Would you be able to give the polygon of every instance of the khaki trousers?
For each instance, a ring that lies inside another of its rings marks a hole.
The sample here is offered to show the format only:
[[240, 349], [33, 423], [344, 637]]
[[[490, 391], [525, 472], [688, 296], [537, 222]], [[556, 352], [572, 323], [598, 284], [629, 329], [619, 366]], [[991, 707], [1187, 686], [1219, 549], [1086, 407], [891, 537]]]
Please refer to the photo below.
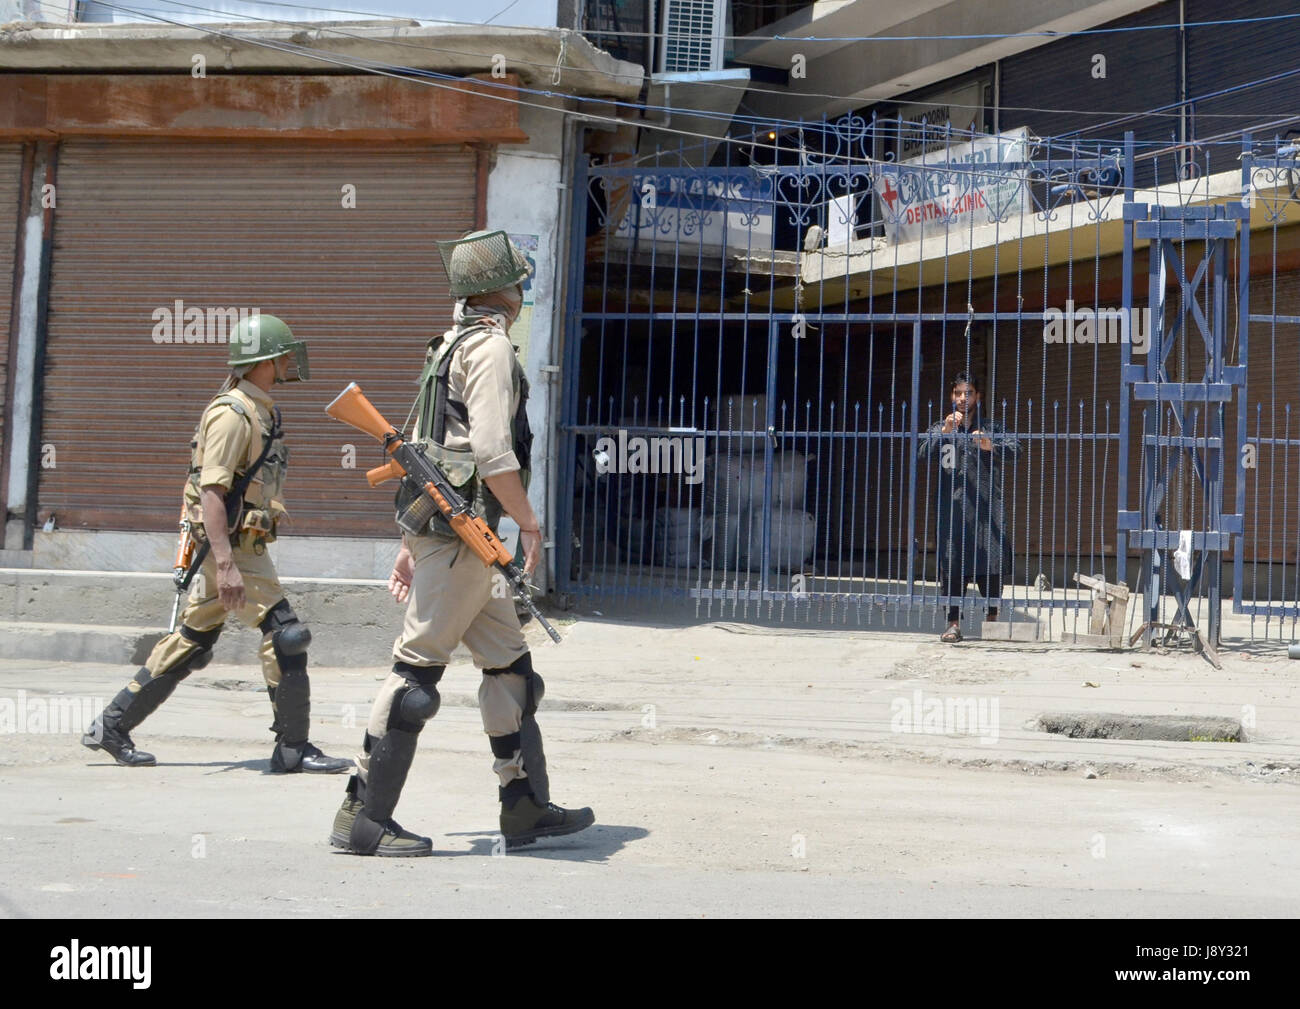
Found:
[[[518, 621], [508, 583], [494, 569], [488, 568], [460, 541], [434, 536], [408, 537], [415, 567], [402, 632], [394, 643], [394, 660], [421, 667], [446, 666], [454, 649], [463, 641], [479, 669], [503, 669], [530, 651]], [[477, 694], [484, 731], [491, 737], [510, 735], [520, 730], [526, 698], [527, 678], [516, 673], [483, 674]], [[398, 691], [409, 682], [393, 672], [381, 687], [367, 725], [368, 736], [377, 741], [387, 732], [390, 711]], [[526, 776], [518, 750], [511, 757], [494, 759], [493, 769], [503, 785]], [[361, 753], [356, 761], [363, 779], [368, 768], [368, 755]]]
[[[178, 620], [178, 630], [162, 638], [155, 646], [146, 662], [151, 678], [157, 678], [199, 647], [181, 635], [179, 625], [202, 632], [223, 626], [228, 613], [221, 605], [217, 592], [215, 559], [209, 554], [192, 584], [189, 600]], [[269, 554], [256, 552], [244, 542], [250, 538], [245, 536], [231, 553], [244, 582], [246, 605], [233, 614], [246, 626], [257, 628], [274, 605], [285, 597]], [[279, 686], [281, 674], [271, 643], [270, 635], [264, 635], [258, 652], [266, 685], [272, 688]], [[127, 686], [134, 693], [139, 691], [140, 684], [133, 680]]]

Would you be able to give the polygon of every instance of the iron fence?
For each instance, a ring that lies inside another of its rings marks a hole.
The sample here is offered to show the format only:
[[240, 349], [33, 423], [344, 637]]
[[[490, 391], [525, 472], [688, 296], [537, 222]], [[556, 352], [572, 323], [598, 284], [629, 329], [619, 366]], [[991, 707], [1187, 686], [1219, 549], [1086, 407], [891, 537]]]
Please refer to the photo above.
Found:
[[[1194, 627], [1217, 642], [1223, 569], [1231, 564], [1233, 610], [1264, 619], [1267, 634], [1300, 615], [1300, 477], [1292, 480], [1289, 461], [1300, 440], [1288, 403], [1300, 373], [1285, 296], [1286, 205], [1295, 197], [1295, 152], [1276, 140], [1265, 154], [1245, 138], [1240, 178], [1209, 174], [1207, 152], [1138, 149], [1130, 135], [1120, 145], [1061, 143], [1010, 130], [998, 138], [852, 117], [720, 144], [704, 169], [686, 146], [580, 166], [575, 180], [562, 397], [559, 590], [579, 598], [690, 601], [699, 617], [747, 617], [941, 629], [955, 613], [967, 632], [984, 617], [985, 636], [1016, 636], [1018, 623], [1047, 636], [1087, 631], [1094, 592], [1075, 576], [1133, 589], [1125, 633], [1163, 634]], [[1251, 332], [1258, 356], [1288, 352], [1291, 372], [1246, 367]], [[981, 399], [955, 419], [954, 380], [978, 385]], [[928, 154], [896, 163], [888, 149], [904, 132]], [[1272, 253], [1251, 260], [1250, 226], [1271, 235]], [[1250, 314], [1250, 294], [1272, 289], [1269, 314]], [[1146, 296], [1135, 279], [1146, 255]]]

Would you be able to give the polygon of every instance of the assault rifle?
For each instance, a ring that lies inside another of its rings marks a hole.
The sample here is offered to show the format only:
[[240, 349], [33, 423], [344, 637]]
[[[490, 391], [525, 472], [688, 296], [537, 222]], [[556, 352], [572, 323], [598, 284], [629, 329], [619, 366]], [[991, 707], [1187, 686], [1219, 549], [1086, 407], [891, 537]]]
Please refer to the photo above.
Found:
[[391, 479], [401, 479], [414, 498], [398, 515], [399, 526], [414, 534], [423, 531], [436, 513], [441, 512], [453, 530], [486, 566], [495, 568], [508, 579], [517, 597], [556, 643], [562, 638], [538, 610], [529, 593], [524, 574], [485, 520], [475, 514], [438, 465], [428, 457], [423, 446], [407, 442], [367, 399], [354, 381], [325, 409], [328, 415], [381, 441], [391, 459], [388, 463], [367, 472], [366, 479], [372, 487]]
[[186, 506], [182, 504], [179, 524], [180, 532], [172, 576], [176, 594], [171, 614], [168, 632], [173, 633], [176, 629], [183, 596], [192, 578], [191, 569], [197, 570], [197, 565], [193, 564], [197, 543], [187, 513]]

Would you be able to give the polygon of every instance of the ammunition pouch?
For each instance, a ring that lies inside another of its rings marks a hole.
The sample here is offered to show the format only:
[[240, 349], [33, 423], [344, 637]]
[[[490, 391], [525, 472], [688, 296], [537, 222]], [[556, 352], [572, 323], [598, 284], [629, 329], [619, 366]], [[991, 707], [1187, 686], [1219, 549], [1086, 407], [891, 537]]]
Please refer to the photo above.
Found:
[[400, 529], [405, 533], [417, 537], [431, 534], [430, 522], [438, 510], [436, 503], [413, 478], [405, 475], [400, 482], [394, 501], [396, 511], [395, 518]]
[[270, 510], [245, 507], [239, 523], [239, 535], [241, 544], [255, 546], [275, 541], [278, 522], [278, 515]]
[[[422, 438], [419, 443], [424, 449], [428, 458], [440, 467], [456, 491], [469, 505], [475, 514], [483, 518], [495, 532], [504, 510], [478, 475], [477, 466], [472, 451], [451, 449]], [[417, 536], [431, 535], [455, 539], [457, 535], [432, 499], [414, 480], [403, 479], [395, 497], [396, 521], [403, 531]]]

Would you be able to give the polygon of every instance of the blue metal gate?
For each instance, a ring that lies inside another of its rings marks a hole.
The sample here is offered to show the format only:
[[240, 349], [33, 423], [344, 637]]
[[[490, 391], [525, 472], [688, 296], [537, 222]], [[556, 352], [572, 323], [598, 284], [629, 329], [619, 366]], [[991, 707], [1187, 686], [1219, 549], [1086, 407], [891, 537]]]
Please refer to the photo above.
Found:
[[1242, 391], [1234, 427], [1238, 449], [1234, 467], [1233, 612], [1250, 616], [1250, 637], [1296, 641], [1300, 604], [1300, 432], [1292, 422], [1292, 404], [1300, 379], [1300, 301], [1295, 288], [1294, 221], [1290, 219], [1300, 196], [1300, 147], [1294, 139], [1275, 138], [1257, 145], [1248, 134], [1243, 140], [1241, 202], [1256, 234], [1243, 226], [1239, 243], [1238, 318], [1235, 365], [1225, 370]]
[[[1217, 641], [1221, 558], [1244, 534], [1246, 480], [1237, 477], [1235, 511], [1223, 514], [1225, 461], [1237, 454], [1228, 434], [1247, 444], [1244, 410], [1228, 423], [1232, 400], [1244, 394], [1246, 337], [1227, 347], [1228, 265], [1247, 201], [1198, 196], [1197, 181], [1210, 178], [1187, 154], [1067, 145], [1013, 133], [987, 139], [921, 124], [849, 118], [722, 144], [708, 168], [692, 167], [693, 148], [579, 166], [575, 180], [563, 373], [557, 574], [561, 593], [599, 605], [626, 599], [689, 603], [697, 614], [924, 628], [997, 612], [995, 634], [1020, 621], [1052, 634], [1077, 630], [1092, 597], [1075, 575], [1128, 584], [1132, 559], [1144, 601], [1129, 619], [1150, 641], [1164, 626], [1198, 624]], [[947, 453], [977, 452], [965, 476], [976, 516], [955, 546]], [[959, 375], [981, 386], [979, 434], [941, 429], [956, 413], [949, 395]], [[1242, 237], [1237, 301], [1241, 319], [1248, 314], [1249, 240]], [[1142, 244], [1150, 247], [1146, 305], [1133, 290], [1135, 258]], [[963, 560], [995, 526], [982, 572]], [[905, 162], [891, 160], [903, 137], [928, 154]], [[1233, 605], [1242, 607], [1242, 550], [1236, 549]], [[1166, 308], [1166, 290], [1176, 281], [1180, 310]], [[1188, 552], [1194, 571], [1175, 579]]]

